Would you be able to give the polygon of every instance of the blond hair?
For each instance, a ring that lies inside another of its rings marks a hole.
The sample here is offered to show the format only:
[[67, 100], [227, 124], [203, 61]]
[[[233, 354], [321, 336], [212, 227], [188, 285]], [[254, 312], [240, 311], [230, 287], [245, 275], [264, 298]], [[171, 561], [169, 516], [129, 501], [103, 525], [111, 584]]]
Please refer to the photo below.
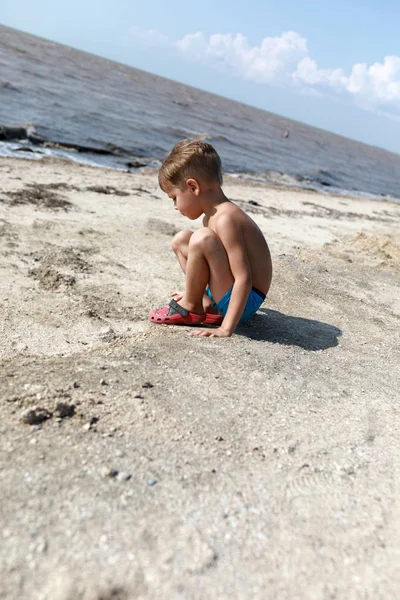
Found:
[[209, 182], [214, 182], [222, 184], [222, 169], [221, 160], [218, 154], [212, 145], [204, 141], [204, 137], [183, 140], [176, 144], [163, 161], [158, 176], [160, 187], [164, 190], [169, 186], [182, 188], [186, 180], [190, 178], [199, 179]]

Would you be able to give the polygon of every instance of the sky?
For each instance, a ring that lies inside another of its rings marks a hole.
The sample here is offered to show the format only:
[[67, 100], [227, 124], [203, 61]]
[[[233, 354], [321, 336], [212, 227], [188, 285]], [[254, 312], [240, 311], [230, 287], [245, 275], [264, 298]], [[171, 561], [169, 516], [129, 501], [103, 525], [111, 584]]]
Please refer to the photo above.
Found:
[[400, 21], [400, 2], [396, 0], [250, 0], [201, 0], [194, 2], [186, 0], [67, 0], [0, 0], [0, 23], [157, 74], [361, 141], [400, 153], [400, 38], [398, 25]]

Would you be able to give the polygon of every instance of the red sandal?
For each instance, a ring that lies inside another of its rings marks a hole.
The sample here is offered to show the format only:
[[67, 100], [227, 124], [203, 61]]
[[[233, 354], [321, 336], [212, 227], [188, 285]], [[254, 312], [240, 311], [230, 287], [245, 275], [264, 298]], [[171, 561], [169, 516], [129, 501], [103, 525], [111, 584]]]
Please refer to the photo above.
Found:
[[224, 318], [223, 315], [215, 313], [206, 313], [206, 317], [202, 324], [204, 324], [220, 326], [221, 325]]
[[206, 316], [205, 313], [201, 314], [194, 313], [189, 311], [180, 305], [175, 300], [171, 300], [168, 306], [161, 309], [155, 309], [149, 312], [149, 320], [155, 323], [159, 324], [182, 325], [199, 325], [204, 322]]

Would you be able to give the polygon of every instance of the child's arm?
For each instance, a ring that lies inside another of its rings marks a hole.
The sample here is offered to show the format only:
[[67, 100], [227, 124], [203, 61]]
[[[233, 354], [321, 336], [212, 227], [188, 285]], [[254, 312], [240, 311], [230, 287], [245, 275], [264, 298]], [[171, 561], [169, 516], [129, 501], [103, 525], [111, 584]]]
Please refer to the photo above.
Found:
[[218, 329], [204, 331], [200, 334], [207, 336], [226, 337], [230, 337], [233, 333], [239, 322], [240, 318], [243, 313], [252, 285], [252, 276], [247, 254], [241, 226], [230, 218], [222, 214], [217, 223], [217, 233], [226, 250], [231, 270], [234, 280], [231, 296], [227, 313], [221, 325]]

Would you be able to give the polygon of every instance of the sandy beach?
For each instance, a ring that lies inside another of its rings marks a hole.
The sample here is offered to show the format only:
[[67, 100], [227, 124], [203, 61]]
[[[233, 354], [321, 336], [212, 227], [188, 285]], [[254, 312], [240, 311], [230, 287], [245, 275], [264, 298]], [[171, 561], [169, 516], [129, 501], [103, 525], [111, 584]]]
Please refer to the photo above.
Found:
[[3, 600], [258, 599], [389, 599], [398, 597], [400, 550], [399, 390], [400, 386], [400, 204], [287, 189], [226, 177], [224, 192], [252, 216], [265, 234], [271, 249], [275, 271], [271, 291], [259, 313], [228, 340], [190, 337], [190, 329], [153, 325], [146, 320], [149, 309], [166, 305], [171, 291], [183, 288], [183, 279], [170, 247], [172, 237], [179, 229], [199, 227], [178, 214], [158, 187], [155, 171], [128, 173], [95, 168], [55, 159], [35, 161], [2, 158], [0, 162], [0, 315], [0, 448], [0, 563]]

